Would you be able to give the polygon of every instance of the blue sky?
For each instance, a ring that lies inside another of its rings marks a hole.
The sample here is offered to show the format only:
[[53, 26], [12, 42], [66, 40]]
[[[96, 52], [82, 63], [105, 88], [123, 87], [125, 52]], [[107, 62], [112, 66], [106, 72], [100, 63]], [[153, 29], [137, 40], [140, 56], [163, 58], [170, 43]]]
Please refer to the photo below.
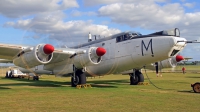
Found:
[[[31, 45], [35, 45], [39, 43], [50, 43], [58, 46], [61, 45], [67, 45], [69, 46], [85, 42], [87, 42], [87, 36], [89, 31], [94, 35], [101, 35], [101, 37], [107, 36], [118, 33], [124, 31], [136, 31], [145, 34], [151, 33], [156, 31], [170, 29], [175, 27], [179, 28], [181, 32], [181, 36], [186, 38], [188, 40], [200, 40], [200, 33], [198, 29], [200, 28], [200, 2], [196, 0], [122, 0], [53, 0], [8, 0], [1, 0], [0, 9], [0, 43], [22, 44]], [[200, 44], [191, 44], [186, 47], [181, 54], [187, 57], [193, 57], [193, 60], [200, 60], [199, 52], [200, 50]]]

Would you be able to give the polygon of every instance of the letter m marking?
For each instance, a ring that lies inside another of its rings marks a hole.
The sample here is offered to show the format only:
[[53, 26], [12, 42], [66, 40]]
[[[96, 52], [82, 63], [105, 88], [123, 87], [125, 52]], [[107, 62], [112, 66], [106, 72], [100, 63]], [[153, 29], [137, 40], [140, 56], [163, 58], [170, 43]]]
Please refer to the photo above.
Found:
[[144, 56], [144, 48], [147, 52], [150, 46], [151, 48], [152, 57], [154, 53], [153, 54], [152, 41], [152, 40], [151, 38], [147, 46], [145, 44], [143, 40], [142, 39], [141, 46], [142, 56]]

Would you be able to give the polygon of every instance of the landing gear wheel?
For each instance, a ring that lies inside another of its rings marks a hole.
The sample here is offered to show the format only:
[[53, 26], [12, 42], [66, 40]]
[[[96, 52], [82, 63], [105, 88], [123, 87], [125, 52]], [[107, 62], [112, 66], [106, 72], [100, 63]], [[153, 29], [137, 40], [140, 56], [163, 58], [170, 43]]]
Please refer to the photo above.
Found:
[[77, 76], [73, 77], [71, 77], [71, 85], [72, 87], [76, 87], [79, 83], [79, 77]]
[[86, 77], [85, 73], [81, 73], [83, 74], [79, 75], [79, 80], [80, 78], [79, 83], [80, 84], [82, 84], [80, 85], [85, 84], [86, 84]]
[[33, 76], [33, 80], [39, 80], [39, 76]]
[[83, 71], [79, 69], [77, 69], [75, 73], [75, 76], [72, 76], [71, 79], [71, 85], [72, 87], [76, 87], [78, 85], [82, 85], [86, 84], [86, 77], [85, 73], [81, 72]]
[[193, 89], [195, 93], [200, 93], [200, 83], [196, 83], [193, 85]]
[[140, 82], [144, 82], [144, 77], [142, 73], [140, 72], [135, 72], [135, 74], [131, 73], [130, 76], [130, 85], [136, 85]]

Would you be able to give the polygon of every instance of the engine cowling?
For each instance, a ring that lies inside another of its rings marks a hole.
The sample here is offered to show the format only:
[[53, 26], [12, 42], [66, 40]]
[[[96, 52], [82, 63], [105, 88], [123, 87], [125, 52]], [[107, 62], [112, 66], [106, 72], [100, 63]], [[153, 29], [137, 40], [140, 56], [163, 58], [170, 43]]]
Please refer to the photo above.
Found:
[[95, 65], [99, 64], [102, 60], [102, 56], [106, 53], [106, 50], [104, 48], [100, 47], [90, 47], [88, 50], [87, 49], [85, 54], [80, 54], [74, 57], [74, 63], [73, 63], [75, 67], [81, 69], [79, 68], [83, 68], [87, 66]]
[[147, 69], [155, 70], [155, 67], [158, 66], [158, 68], [159, 70], [165, 68], [173, 68], [177, 66], [177, 62], [179, 62], [183, 60], [184, 60], [183, 56], [178, 55], [176, 56], [175, 56], [171, 58], [169, 58], [165, 60], [157, 62], [157, 66], [155, 63], [151, 64], [150, 66], [146, 66], [146, 70]]
[[181, 61], [181, 60], [185, 60], [184, 59], [182, 56], [178, 55], [176, 56], [171, 58], [158, 62], [158, 67], [160, 67], [160, 69], [165, 68], [173, 68], [177, 66], [177, 63]]
[[34, 47], [30, 47], [25, 49], [21, 51], [13, 61], [13, 63], [17, 66], [25, 68], [31, 68], [37, 66], [37, 65], [46, 64], [50, 62], [52, 60], [53, 56], [54, 47], [52, 45], [48, 44], [40, 44]]

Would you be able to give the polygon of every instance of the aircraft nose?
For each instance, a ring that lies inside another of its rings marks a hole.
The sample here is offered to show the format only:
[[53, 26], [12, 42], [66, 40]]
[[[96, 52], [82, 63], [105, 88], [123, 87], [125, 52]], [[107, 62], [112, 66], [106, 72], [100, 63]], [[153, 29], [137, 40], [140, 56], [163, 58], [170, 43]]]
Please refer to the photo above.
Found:
[[[178, 54], [179, 52], [183, 50], [186, 45], [186, 41], [188, 41], [184, 38], [178, 37], [173, 37], [173, 41], [174, 40], [172, 47], [173, 45], [172, 50], [172, 51], [170, 55], [170, 56], [174, 56]], [[180, 57], [179, 59], [181, 59]]]

